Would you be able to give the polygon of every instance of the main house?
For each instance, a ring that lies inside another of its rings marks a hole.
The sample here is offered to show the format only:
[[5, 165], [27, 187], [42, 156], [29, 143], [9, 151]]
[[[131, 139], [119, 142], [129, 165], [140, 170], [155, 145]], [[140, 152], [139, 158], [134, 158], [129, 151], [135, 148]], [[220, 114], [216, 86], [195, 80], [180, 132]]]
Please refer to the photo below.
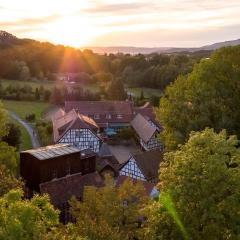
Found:
[[145, 117], [139, 113], [138, 113], [131, 122], [131, 125], [133, 129], [134, 129], [139, 140], [139, 142], [144, 151], [148, 151], [153, 149], [157, 149], [162, 150], [162, 146], [159, 140], [158, 139], [158, 135], [160, 131], [160, 129], [152, 120], [147, 117]]
[[73, 110], [94, 120], [97, 124], [101, 130], [107, 128], [111, 128], [118, 129], [124, 127], [129, 126], [133, 116], [133, 109], [132, 102], [128, 101], [65, 101], [65, 112], [69, 112]]
[[161, 152], [157, 150], [150, 150], [152, 151], [147, 151], [130, 157], [129, 159], [120, 169], [119, 175], [130, 177], [137, 180], [148, 181], [148, 182], [157, 183], [158, 181], [158, 172], [160, 163], [162, 160], [163, 156]]
[[85, 115], [78, 113], [73, 109], [66, 114], [61, 108], [52, 118], [53, 128], [53, 137], [54, 143], [67, 143], [73, 145], [81, 150], [90, 149], [95, 152], [99, 151], [101, 144], [101, 140], [98, 134], [99, 127], [93, 119]]

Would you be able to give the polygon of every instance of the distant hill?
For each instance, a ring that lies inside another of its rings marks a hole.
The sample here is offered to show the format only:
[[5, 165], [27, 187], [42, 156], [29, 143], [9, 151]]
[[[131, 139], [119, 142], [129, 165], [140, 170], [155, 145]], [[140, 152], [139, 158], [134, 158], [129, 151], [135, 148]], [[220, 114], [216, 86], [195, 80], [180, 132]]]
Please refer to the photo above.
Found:
[[11, 34], [5, 31], [0, 31], [0, 44], [6, 44], [15, 43], [18, 39], [18, 38]]
[[[142, 53], [140, 54], [162, 53], [192, 53], [197, 52], [212, 51], [219, 48], [226, 46], [231, 46], [240, 45], [240, 39], [236, 39], [238, 40], [234, 40], [228, 41], [215, 43], [210, 45], [203, 46], [198, 48], [192, 48], [158, 47], [144, 47], [122, 46], [100, 47], [90, 47], [92, 46], [80, 48], [83, 49], [91, 49], [93, 52], [101, 54], [110, 53], [124, 53], [135, 54]], [[36, 40], [28, 39], [21, 39], [5, 31], [0, 31], [0, 47], [3, 47], [11, 45], [15, 45], [23, 44], [31, 42], [33, 42]]]
[[196, 48], [185, 48], [161, 47], [157, 48], [137, 47], [129, 47], [119, 46], [105, 47], [85, 47], [81, 49], [90, 49], [95, 52], [100, 54], [109, 53], [123, 53], [136, 54], [141, 53], [141, 54], [162, 53], [174, 53], [185, 52], [183, 53], [189, 52], [210, 51], [226, 46], [233, 46], [240, 45], [240, 39], [236, 39], [238, 40], [234, 40], [216, 43]]

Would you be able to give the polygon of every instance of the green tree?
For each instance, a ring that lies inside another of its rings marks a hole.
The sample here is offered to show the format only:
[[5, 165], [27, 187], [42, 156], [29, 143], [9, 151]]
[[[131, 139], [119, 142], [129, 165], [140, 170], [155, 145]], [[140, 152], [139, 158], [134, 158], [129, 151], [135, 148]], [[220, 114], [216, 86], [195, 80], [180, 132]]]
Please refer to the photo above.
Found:
[[6, 135], [7, 135], [8, 131], [7, 124], [7, 114], [3, 107], [2, 103], [0, 101], [0, 141], [2, 137]]
[[40, 99], [40, 93], [38, 88], [36, 88], [35, 91], [35, 100], [39, 101]]
[[36, 195], [30, 200], [22, 200], [23, 194], [22, 190], [12, 190], [8, 193], [0, 198], [0, 239], [9, 240], [25, 240], [40, 239], [44, 239], [47, 233], [51, 231], [52, 228], [57, 226], [58, 222], [58, 213], [49, 202], [49, 198], [46, 196], [40, 196]]
[[103, 187], [98, 189], [94, 187], [87, 187], [84, 192], [83, 203], [76, 200], [71, 200], [72, 211], [73, 215], [76, 219], [75, 234], [80, 234], [90, 239], [107, 240], [142, 239], [144, 228], [141, 227], [140, 216], [142, 216], [142, 211], [147, 201], [147, 196], [145, 195], [145, 191], [142, 185], [138, 184], [134, 184], [131, 180], [126, 180], [120, 187], [116, 188], [113, 179], [106, 175], [105, 187]]
[[198, 240], [207, 239], [211, 240], [240, 239], [240, 201], [240, 190], [239, 186], [240, 178], [240, 149], [236, 147], [238, 142], [236, 136], [227, 137], [226, 131], [222, 131], [218, 134], [211, 129], [207, 129], [201, 132], [192, 132], [188, 141], [185, 145], [181, 145], [177, 151], [166, 153], [164, 157], [164, 161], [160, 167], [160, 181], [158, 185], [161, 193], [159, 201], [152, 204], [150, 208], [151, 213], [149, 219], [150, 227], [149, 232], [152, 232], [152, 239], [193, 239]]
[[225, 128], [229, 134], [235, 134], [240, 138], [240, 113], [239, 109], [240, 101], [240, 46], [224, 48], [218, 50], [208, 59], [202, 60], [199, 64], [195, 66], [192, 73], [186, 78], [181, 76], [171, 85], [167, 89], [164, 95], [161, 99], [158, 113], [158, 117], [164, 128], [162, 136], [166, 146], [170, 149], [176, 148], [178, 143], [182, 143], [187, 139], [190, 132], [202, 130], [206, 127], [210, 127], [218, 131]]
[[117, 80], [113, 80], [110, 84], [107, 90], [107, 95], [109, 99], [114, 100], [125, 100], [126, 98], [126, 94], [123, 83], [122, 82], [120, 79], [115, 79]]
[[23, 186], [23, 182], [19, 179], [16, 178], [4, 165], [0, 165], [0, 197], [7, 193], [9, 191], [16, 188], [22, 188]]
[[8, 123], [7, 126], [8, 130], [8, 134], [2, 138], [3, 141], [7, 143], [11, 146], [18, 148], [20, 143], [21, 133], [19, 126], [13, 123]]

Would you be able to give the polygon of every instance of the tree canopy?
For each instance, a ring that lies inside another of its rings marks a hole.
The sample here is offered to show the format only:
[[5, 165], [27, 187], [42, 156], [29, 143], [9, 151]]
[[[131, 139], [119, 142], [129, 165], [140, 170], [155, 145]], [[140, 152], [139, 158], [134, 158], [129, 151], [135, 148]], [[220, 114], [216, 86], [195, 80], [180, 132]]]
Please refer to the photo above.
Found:
[[134, 183], [130, 180], [127, 180], [116, 189], [113, 179], [106, 175], [105, 187], [98, 189], [94, 187], [89, 187], [85, 188], [83, 199], [83, 202], [79, 202], [73, 199], [71, 203], [73, 216], [76, 217], [75, 234], [80, 234], [90, 239], [107, 240], [143, 239], [144, 230], [141, 226], [141, 218], [143, 209], [147, 202], [147, 198], [143, 185]]
[[160, 181], [158, 185], [161, 193], [159, 201], [152, 204], [150, 208], [152, 212], [149, 219], [150, 226], [150, 230], [153, 234], [153, 239], [200, 239], [217, 239], [221, 240], [230, 239], [239, 239], [240, 235], [240, 201], [240, 190], [239, 186], [240, 178], [240, 150], [237, 146], [237, 140], [236, 136], [227, 137], [226, 131], [223, 131], [218, 134], [211, 129], [207, 129], [201, 132], [195, 132], [191, 133], [190, 138], [186, 144], [179, 147], [177, 151], [165, 154], [163, 163], [160, 167]]
[[202, 60], [199, 64], [195, 65], [192, 73], [187, 77], [180, 76], [174, 83], [167, 88], [165, 94], [161, 99], [158, 113], [158, 117], [164, 128], [162, 136], [164, 140], [165, 144], [168, 149], [175, 149], [178, 143], [182, 143], [187, 139], [190, 132], [202, 130], [206, 127], [210, 127], [218, 131], [226, 129], [229, 134], [235, 134], [240, 138], [240, 113], [239, 109], [240, 101], [240, 46], [219, 49], [208, 59]]
[[40, 239], [44, 239], [45, 235], [55, 226], [58, 224], [58, 213], [49, 202], [49, 198], [46, 196], [40, 196], [36, 195], [30, 200], [22, 200], [23, 194], [22, 190], [12, 190], [8, 193], [0, 198], [0, 239], [9, 240], [25, 240]]

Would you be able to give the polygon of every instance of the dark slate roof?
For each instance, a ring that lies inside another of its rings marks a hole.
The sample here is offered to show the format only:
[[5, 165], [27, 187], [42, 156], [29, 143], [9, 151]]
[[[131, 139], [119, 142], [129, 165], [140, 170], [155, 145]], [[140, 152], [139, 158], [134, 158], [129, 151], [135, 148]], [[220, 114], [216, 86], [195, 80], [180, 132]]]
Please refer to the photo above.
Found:
[[[149, 181], [149, 180], [158, 178], [159, 174], [158, 172], [159, 170], [160, 162], [161, 162], [163, 158], [163, 153], [158, 150], [152, 150], [144, 152], [143, 153], [132, 156], [135, 160], [137, 165], [146, 179]], [[131, 158], [121, 167], [121, 168], [125, 166], [129, 161]]]
[[147, 119], [142, 116], [141, 114], [137, 114], [131, 122], [131, 125], [137, 134], [143, 141], [147, 143], [156, 132], [158, 132], [158, 131], [157, 127], [152, 126]]
[[68, 144], [54, 144], [56, 145], [51, 145], [34, 149], [24, 151], [21, 153], [26, 153], [30, 154], [36, 158], [40, 160], [44, 160], [57, 157], [74, 153], [80, 153], [80, 150], [77, 148]]
[[112, 152], [111, 152], [107, 143], [103, 143], [101, 146], [101, 147], [98, 153], [99, 157], [106, 157], [113, 156]]
[[53, 132], [54, 142], [56, 142], [63, 137], [66, 132], [70, 129], [80, 129], [82, 128], [87, 129], [91, 129], [94, 133], [98, 128], [98, 126], [94, 120], [84, 115], [80, 114], [78, 114], [74, 109], [69, 112], [64, 114], [63, 113], [62, 111], [58, 111], [52, 118], [53, 128]]
[[157, 121], [156, 116], [154, 109], [154, 107], [148, 102], [146, 102], [143, 106], [139, 107], [135, 107], [134, 110], [134, 115], [137, 115], [138, 113], [142, 115], [146, 120], [151, 120], [160, 130], [161, 128], [160, 123]]
[[79, 199], [83, 198], [84, 187], [89, 186], [102, 187], [103, 185], [103, 180], [101, 176], [97, 173], [93, 173], [88, 174], [84, 175], [81, 175], [81, 173], [70, 175], [68, 175], [64, 177], [40, 184], [40, 193], [42, 194], [46, 193], [50, 195], [51, 202], [54, 206], [58, 206], [64, 203], [66, 203], [70, 200], [72, 196], [74, 196]]
[[[106, 127], [108, 123], [129, 123], [131, 120], [133, 115], [132, 106], [132, 102], [126, 101], [65, 101], [65, 111], [68, 112], [72, 110], [73, 109], [77, 110], [78, 112], [84, 115], [94, 118], [94, 115], [98, 114], [99, 118], [95, 120], [100, 127]], [[107, 114], [111, 114], [111, 118], [107, 120], [106, 116]], [[118, 117], [118, 115], [121, 115], [121, 118]]]

